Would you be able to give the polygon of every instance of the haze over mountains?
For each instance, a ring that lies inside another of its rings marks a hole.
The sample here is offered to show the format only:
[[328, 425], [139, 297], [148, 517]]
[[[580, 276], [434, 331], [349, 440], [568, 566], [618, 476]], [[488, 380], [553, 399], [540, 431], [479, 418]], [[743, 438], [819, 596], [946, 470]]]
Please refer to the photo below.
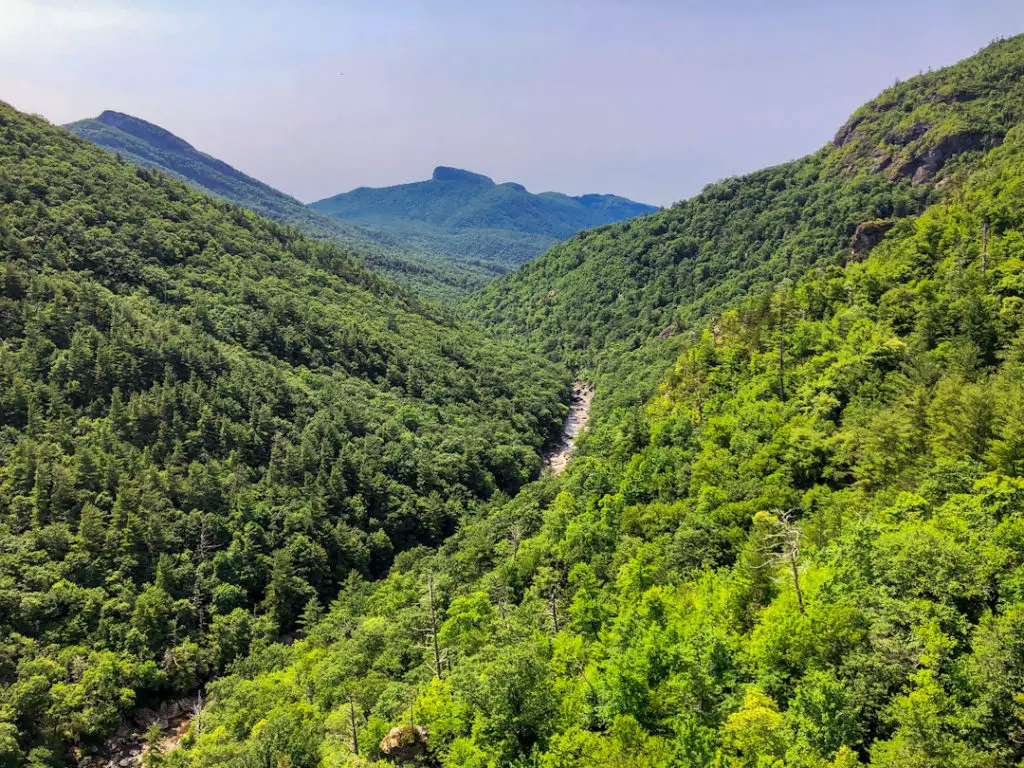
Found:
[[587, 195], [572, 197], [558, 193], [531, 194], [516, 183], [496, 184], [487, 176], [440, 166], [429, 181], [376, 189], [361, 188], [307, 205], [204, 153], [163, 128], [136, 117], [108, 110], [95, 118], [78, 121], [64, 127], [142, 167], [160, 169], [195, 186], [282, 223], [294, 224], [313, 236], [338, 239], [354, 249], [362, 258], [388, 275], [436, 298], [447, 298], [474, 287], [539, 254], [558, 241], [584, 229], [653, 212], [657, 208], [612, 195]]

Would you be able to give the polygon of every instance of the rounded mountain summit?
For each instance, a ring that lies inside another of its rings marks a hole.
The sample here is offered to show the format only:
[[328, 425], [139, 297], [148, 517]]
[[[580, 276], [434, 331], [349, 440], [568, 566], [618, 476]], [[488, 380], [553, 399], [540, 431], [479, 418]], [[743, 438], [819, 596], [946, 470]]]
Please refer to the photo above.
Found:
[[311, 207], [319, 212], [346, 222], [387, 233], [398, 242], [419, 249], [425, 248], [457, 258], [486, 261], [508, 268], [533, 258], [557, 242], [571, 237], [579, 231], [655, 212], [659, 208], [614, 195], [598, 194], [571, 196], [555, 192], [530, 193], [522, 184], [508, 182], [499, 184], [486, 175], [450, 166], [437, 166], [428, 180], [380, 188], [363, 187], [312, 203]]

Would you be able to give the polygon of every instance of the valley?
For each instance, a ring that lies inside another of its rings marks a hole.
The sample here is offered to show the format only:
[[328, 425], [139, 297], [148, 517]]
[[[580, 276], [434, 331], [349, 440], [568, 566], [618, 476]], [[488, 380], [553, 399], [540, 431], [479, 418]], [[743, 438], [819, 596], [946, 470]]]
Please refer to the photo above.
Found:
[[425, 182], [345, 193], [305, 206], [136, 117], [112, 112], [62, 128], [0, 102], [0, 685], [0, 767], [351, 768], [416, 765], [450, 768], [1018, 768], [1024, 764], [1024, 35], [997, 40], [963, 61], [898, 82], [855, 111], [820, 148], [794, 161], [709, 184], [697, 195], [659, 211], [616, 196], [543, 194], [443, 165]]
[[390, 236], [321, 214], [292, 197], [196, 149], [192, 145], [161, 127], [127, 114], [106, 110], [96, 117], [67, 124], [66, 128], [128, 162], [164, 173], [188, 183], [198, 189], [254, 211], [284, 225], [293, 225], [314, 238], [333, 241], [379, 272], [429, 298], [448, 301], [483, 284], [497, 274], [494, 267], [467, 260], [457, 261], [441, 259], [437, 253], [408, 245], [398, 248]]

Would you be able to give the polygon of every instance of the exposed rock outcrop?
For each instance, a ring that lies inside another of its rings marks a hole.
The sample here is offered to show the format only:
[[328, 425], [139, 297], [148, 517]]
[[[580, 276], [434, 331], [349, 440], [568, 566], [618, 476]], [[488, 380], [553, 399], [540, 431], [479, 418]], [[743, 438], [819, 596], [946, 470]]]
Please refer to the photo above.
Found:
[[894, 221], [877, 219], [863, 222], [857, 227], [850, 241], [850, 262], [856, 262], [863, 260], [893, 226]]
[[865, 122], [873, 122], [877, 115], [889, 111], [896, 103], [883, 103], [876, 100], [870, 106], [874, 114], [861, 110], [847, 121], [838, 131], [834, 137], [832, 143], [834, 147], [839, 148], [862, 137], [863, 131], [859, 130]]
[[965, 132], [957, 134], [951, 134], [943, 137], [935, 144], [922, 153], [911, 158], [895, 169], [894, 175], [909, 176], [913, 184], [919, 184], [931, 180], [947, 161], [955, 155], [965, 152], [983, 148], [985, 144], [985, 138], [982, 134], [973, 132]]
[[104, 742], [101, 754], [82, 752], [76, 755], [77, 765], [81, 768], [138, 768], [143, 765], [145, 732], [155, 725], [160, 732], [160, 739], [156, 747], [163, 754], [178, 747], [194, 716], [201, 707], [202, 699], [184, 698], [165, 702], [156, 709], [141, 707], [133, 711], [129, 720], [122, 724], [114, 734]]
[[[843, 168], [852, 175], [866, 168], [873, 173], [883, 173], [893, 181], [908, 177], [914, 185], [932, 181], [947, 163], [957, 155], [976, 150], [988, 150], [999, 143], [1000, 136], [977, 130], [962, 129], [958, 132], [951, 132], [951, 121], [917, 121], [897, 127], [888, 128], [885, 134], [879, 133], [878, 115], [863, 114], [855, 116], [840, 128], [832, 142], [835, 148], [849, 148], [844, 157]], [[940, 103], [947, 104], [957, 100], [952, 94]]]
[[419, 725], [402, 725], [394, 728], [381, 740], [379, 747], [380, 751], [391, 761], [400, 764], [412, 763], [425, 754], [428, 741], [427, 729]]
[[856, 130], [864, 120], [864, 116], [855, 116], [842, 126], [840, 128], [833, 139], [833, 146], [840, 148], [844, 146], [852, 140], [855, 136]]
[[462, 169], [445, 166], [438, 166], [433, 170], [432, 177], [432, 181], [451, 181], [476, 184], [484, 186], [495, 186], [495, 182], [490, 177]]
[[906, 129], [899, 131], [895, 131], [886, 137], [887, 143], [903, 146], [907, 145], [921, 138], [933, 127], [927, 123], [917, 123]]

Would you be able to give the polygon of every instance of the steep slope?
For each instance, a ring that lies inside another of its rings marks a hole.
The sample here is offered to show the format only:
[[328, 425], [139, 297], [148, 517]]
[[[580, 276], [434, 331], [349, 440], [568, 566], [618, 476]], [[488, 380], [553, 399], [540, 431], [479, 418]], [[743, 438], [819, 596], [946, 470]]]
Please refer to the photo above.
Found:
[[321, 214], [289, 196], [211, 156], [207, 155], [165, 129], [141, 119], [115, 111], [105, 111], [95, 118], [80, 121], [64, 126], [70, 131], [137, 165], [163, 171], [196, 187], [279, 222], [296, 226], [314, 237], [338, 240], [355, 251], [356, 255], [381, 272], [429, 297], [449, 299], [482, 285], [496, 274], [492, 269], [470, 263], [445, 264], [435, 253], [401, 248], [385, 235], [370, 232]]
[[570, 237], [581, 230], [654, 212], [657, 208], [612, 195], [588, 195], [573, 197], [557, 193], [530, 194], [523, 186], [513, 183], [496, 184], [489, 177], [455, 168], [437, 167], [430, 180], [383, 188], [361, 188], [313, 203], [311, 208], [333, 217], [390, 234], [400, 243], [413, 247], [425, 247], [461, 259], [479, 259], [508, 268], [529, 260], [559, 240]]
[[701, 194], [654, 215], [581, 234], [484, 289], [469, 302], [474, 314], [504, 333], [530, 339], [533, 347], [578, 369], [605, 369], [635, 355], [670, 360], [680, 340], [671, 338], [740, 295], [765, 290], [820, 263], [841, 265], [872, 242], [854, 238], [862, 224], [874, 233], [919, 210], [972, 159], [1001, 141], [1008, 129], [1024, 117], [1024, 36], [1000, 42], [955, 65], [897, 85], [855, 113], [829, 145], [805, 159], [709, 185]]
[[231, 758], [242, 764], [363, 765], [380, 758], [383, 735], [443, 767], [533, 764], [553, 768], [706, 766], [804, 768], [1014, 768], [1024, 759], [1021, 693], [1024, 689], [1024, 265], [1024, 129], [1016, 127], [944, 202], [894, 226], [873, 251], [843, 266], [822, 264], [778, 292], [737, 302], [690, 338], [656, 396], [637, 415], [602, 423], [562, 479], [546, 478], [466, 526], [438, 553], [411, 553], [379, 584], [350, 584], [305, 641], [258, 656], [211, 688], [211, 701], [171, 766], [209, 766]]
[[15, 765], [33, 748], [31, 764], [72, 761], [70, 750], [94, 747], [130, 707], [193, 690], [240, 655], [315, 619], [341, 582], [386, 571], [395, 553], [442, 540], [470, 513], [495, 494], [511, 493], [539, 472], [541, 448], [558, 432], [568, 396], [567, 377], [541, 359], [493, 339], [369, 272], [330, 243], [317, 242], [155, 172], [124, 163], [70, 133], [0, 104], [0, 550], [0, 763]]
[[130, 115], [107, 110], [95, 118], [78, 121], [64, 126], [74, 133], [136, 164], [165, 171], [199, 188], [282, 223], [298, 225], [311, 234], [332, 237], [352, 234], [353, 228], [347, 228], [339, 221], [320, 215], [297, 200], [237, 170], [226, 163], [197, 150], [192, 145], [161, 127]]

